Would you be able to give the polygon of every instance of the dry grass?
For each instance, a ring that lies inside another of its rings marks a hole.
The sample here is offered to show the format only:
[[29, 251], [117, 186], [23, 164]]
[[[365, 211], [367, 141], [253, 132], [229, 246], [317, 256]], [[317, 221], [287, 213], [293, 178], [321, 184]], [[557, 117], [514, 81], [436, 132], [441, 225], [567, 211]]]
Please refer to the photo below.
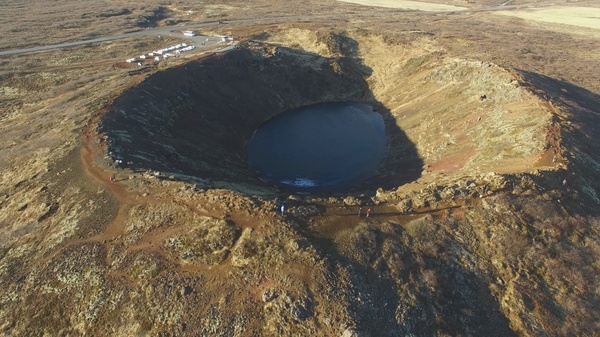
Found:
[[[433, 335], [593, 335], [599, 329], [598, 258], [600, 254], [598, 213], [577, 183], [596, 180], [596, 169], [578, 168], [570, 191], [558, 190], [560, 171], [545, 180], [537, 177], [538, 191], [518, 176], [507, 176], [511, 185], [480, 199], [454, 200], [464, 186], [480, 180], [460, 176], [448, 204], [464, 206], [423, 215], [382, 215], [367, 222], [347, 216], [290, 214], [286, 219], [275, 214], [275, 201], [252, 196], [252, 203], [229, 190], [206, 190], [165, 177], [161, 179], [126, 170], [118, 171], [119, 183], [110, 185], [105, 177], [88, 173], [79, 152], [82, 126], [124, 90], [144, 80], [146, 73], [135, 74], [118, 66], [126, 57], [163, 46], [164, 41], [149, 37], [64, 50], [0, 58], [0, 332], [9, 335], [184, 335], [287, 334], [327, 336], [361, 333], [400, 335], [427, 333]], [[442, 58], [463, 59], [466, 65], [483, 61], [563, 79], [557, 83], [539, 75], [536, 79], [551, 86], [536, 94], [577, 101], [581, 110], [557, 120], [568, 139], [563, 150], [581, 151], [582, 161], [595, 162], [595, 145], [584, 142], [594, 132], [580, 132], [582, 125], [594, 125], [595, 94], [600, 92], [599, 42], [595, 37], [548, 30], [520, 19], [477, 13], [466, 15], [396, 15], [369, 17], [382, 11], [331, 1], [272, 1], [246, 2], [158, 2], [113, 1], [53, 2], [46, 0], [22, 3], [6, 0], [0, 12], [0, 50], [74, 40], [112, 34], [188, 20], [210, 20], [312, 13], [364, 12], [365, 16], [309, 19], [261, 24], [222, 25], [221, 31], [239, 36], [253, 35], [286, 39], [314, 52], [337, 54], [318, 39], [332, 30], [349, 32], [365, 47], [358, 56], [373, 70], [370, 82], [382, 84], [377, 93], [391, 102], [408, 92], [384, 85], [415, 74], [408, 71], [422, 65], [430, 70], [445, 69], [427, 78], [462, 78]], [[466, 129], [457, 113], [412, 135], [423, 140], [422, 150], [450, 129]], [[454, 152], [443, 152], [464, 138], [447, 137], [430, 151], [442, 160]], [[415, 203], [440, 191], [417, 184], [411, 187]], [[323, 238], [305, 229], [332, 226], [335, 238]], [[566, 82], [587, 89], [587, 95], [575, 95], [562, 90]], [[136, 215], [137, 225], [125, 230], [134, 205], [147, 207]], [[261, 294], [267, 288], [281, 296], [269, 304]], [[211, 217], [211, 223], [195, 223], [191, 214]], [[433, 97], [441, 105], [455, 93]], [[294, 197], [299, 207], [309, 204], [308, 198]], [[518, 132], [518, 122], [511, 137], [533, 138]], [[305, 35], [304, 30], [319, 28], [319, 34]], [[327, 208], [334, 198], [320, 201]], [[500, 0], [484, 0], [484, 4], [497, 4]], [[576, 110], [577, 104], [561, 107]], [[104, 233], [109, 224], [114, 232]]]

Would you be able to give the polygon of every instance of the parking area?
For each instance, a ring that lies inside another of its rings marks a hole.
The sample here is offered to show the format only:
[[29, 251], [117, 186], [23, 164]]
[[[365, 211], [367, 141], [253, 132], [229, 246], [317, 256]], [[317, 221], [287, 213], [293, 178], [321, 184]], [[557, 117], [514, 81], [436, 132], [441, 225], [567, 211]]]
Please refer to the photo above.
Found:
[[230, 37], [224, 36], [219, 36], [203, 35], [191, 30], [177, 31], [164, 33], [164, 32], [155, 34], [160, 38], [165, 37], [179, 38], [185, 41], [180, 43], [144, 53], [140, 55], [135, 55], [125, 60], [128, 63], [135, 64], [139, 67], [150, 64], [157, 63], [169, 58], [181, 56], [183, 54], [194, 54], [200, 52], [213, 51], [217, 46], [221, 45], [228, 50], [226, 45], [230, 45], [233, 41]]

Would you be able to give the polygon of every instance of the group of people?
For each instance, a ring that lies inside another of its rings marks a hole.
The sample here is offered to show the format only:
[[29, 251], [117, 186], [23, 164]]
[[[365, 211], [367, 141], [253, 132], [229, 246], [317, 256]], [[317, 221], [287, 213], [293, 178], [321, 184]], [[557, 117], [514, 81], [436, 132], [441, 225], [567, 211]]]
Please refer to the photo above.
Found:
[[[371, 213], [371, 208], [368, 208], [366, 212], [366, 215], [365, 215], [367, 218], [370, 217]], [[362, 213], [362, 207], [359, 207], [358, 215], [356, 216], [361, 217]]]

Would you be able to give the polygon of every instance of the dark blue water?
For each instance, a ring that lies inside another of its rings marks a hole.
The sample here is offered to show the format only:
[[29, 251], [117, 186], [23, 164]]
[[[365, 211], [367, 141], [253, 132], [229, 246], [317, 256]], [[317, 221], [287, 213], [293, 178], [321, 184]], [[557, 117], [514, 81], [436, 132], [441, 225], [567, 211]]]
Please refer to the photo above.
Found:
[[288, 111], [268, 121], [255, 132], [247, 147], [248, 165], [264, 181], [278, 185], [289, 190], [315, 192], [341, 191], [362, 182], [374, 174], [385, 155], [387, 141], [383, 118], [368, 105], [360, 103], [322, 103]]

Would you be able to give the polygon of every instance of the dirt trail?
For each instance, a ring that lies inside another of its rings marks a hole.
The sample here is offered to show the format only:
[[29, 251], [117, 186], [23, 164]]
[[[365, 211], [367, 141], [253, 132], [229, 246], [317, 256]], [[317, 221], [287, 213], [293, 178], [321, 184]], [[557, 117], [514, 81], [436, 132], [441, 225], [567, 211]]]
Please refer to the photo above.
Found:
[[[104, 135], [94, 134], [92, 126], [97, 122], [99, 117], [95, 116], [88, 124], [84, 132], [81, 159], [85, 170], [89, 176], [111, 192], [114, 197], [119, 201], [120, 207], [116, 217], [106, 228], [102, 233], [87, 239], [72, 241], [68, 246], [92, 242], [104, 242], [110, 245], [122, 243], [125, 223], [128, 217], [129, 210], [136, 205], [150, 205], [161, 201], [150, 197], [139, 199], [128, 193], [122, 183], [110, 181], [110, 176], [117, 173], [104, 170], [96, 164], [96, 159], [105, 149]], [[331, 237], [341, 231], [353, 228], [364, 221], [394, 221], [400, 223], [405, 223], [425, 214], [440, 212], [440, 209], [425, 209], [413, 212], [409, 214], [398, 210], [395, 206], [381, 205], [372, 208], [371, 218], [365, 218], [366, 212], [369, 207], [363, 207], [361, 217], [356, 216], [359, 207], [349, 207], [333, 205], [325, 205], [325, 213], [310, 218], [311, 222], [315, 223], [314, 229], [316, 233], [325, 237]], [[147, 233], [134, 245], [127, 247], [128, 251], [137, 251], [142, 250], [154, 252], [166, 260], [175, 264], [176, 270], [187, 271], [200, 271], [205, 272], [214, 269], [189, 265], [180, 261], [174, 261], [172, 257], [160, 248], [161, 242], [180, 231], [180, 228], [157, 228]], [[256, 213], [232, 212], [219, 208], [215, 208], [205, 204], [203, 208], [191, 202], [181, 202], [180, 204], [192, 212], [202, 216], [221, 218], [227, 214], [228, 218], [242, 228], [249, 227], [259, 230], [265, 217]], [[460, 206], [449, 206], [442, 209], [452, 209]], [[99, 144], [95, 143], [98, 138]]]
[[[135, 206], [150, 206], [164, 202], [157, 197], [152, 197], [158, 192], [150, 187], [149, 196], [140, 197], [127, 191], [127, 179], [119, 178], [118, 170], [105, 169], [98, 165], [100, 158], [106, 149], [106, 137], [102, 134], [97, 134], [94, 130], [102, 114], [98, 112], [87, 124], [83, 131], [82, 142], [80, 153], [81, 163], [87, 175], [112, 194], [119, 204], [119, 209], [114, 219], [106, 226], [104, 231], [99, 234], [89, 238], [70, 241], [59, 250], [50, 256], [48, 260], [67, 248], [86, 243], [99, 242], [104, 244], [107, 248], [125, 244], [124, 240], [125, 228], [129, 215], [130, 210]], [[181, 227], [156, 228], [143, 235], [135, 244], [125, 247], [129, 252], [142, 251], [156, 254], [173, 265], [170, 269], [176, 271], [210, 273], [224, 273], [225, 271], [217, 266], [203, 266], [191, 265], [171, 255], [161, 247], [165, 240], [181, 231]], [[202, 216], [216, 218], [225, 218], [226, 210], [216, 205], [206, 203], [201, 207], [192, 202], [178, 200], [178, 204], [186, 208], [189, 212]], [[250, 215], [241, 218], [236, 212], [235, 220], [242, 220], [243, 224], [237, 225], [250, 226], [254, 219], [249, 219], [257, 216]], [[109, 265], [113, 261], [107, 256], [105, 263]]]
[[[95, 242], [113, 239], [119, 236], [123, 233], [123, 227], [129, 211], [134, 202], [123, 186], [110, 179], [115, 176], [113, 172], [105, 172], [99, 166], [95, 165], [95, 158], [104, 150], [106, 145], [103, 136], [95, 134], [91, 127], [96, 124], [99, 118], [97, 113], [87, 125], [84, 130], [83, 141], [83, 145], [80, 153], [83, 167], [88, 174], [102, 186], [111, 192], [120, 205], [117, 215], [110, 225], [109, 223], [104, 232], [85, 241], [90, 242]], [[100, 140], [100, 145], [94, 147], [95, 140]]]
[[[102, 112], [97, 112], [86, 125], [83, 131], [81, 152], [80, 152], [81, 162], [86, 173], [94, 180], [113, 195], [119, 205], [119, 209], [114, 218], [101, 233], [89, 238], [71, 241], [64, 248], [79, 244], [94, 242], [101, 242], [108, 246], [124, 245], [125, 226], [131, 209], [135, 206], [151, 206], [163, 202], [154, 196], [158, 191], [151, 191], [148, 196], [141, 197], [127, 191], [128, 182], [123, 180], [111, 181], [111, 176], [119, 174], [116, 170], [101, 164], [101, 157], [107, 148], [105, 135], [95, 133]], [[359, 207], [350, 207], [327, 204], [322, 205], [326, 212], [316, 216], [296, 218], [302, 222], [306, 220], [308, 225], [318, 236], [333, 238], [341, 231], [351, 229], [366, 221], [371, 222], [379, 222], [390, 221], [401, 225], [426, 214], [443, 215], [467, 204], [469, 200], [453, 200], [449, 203], [439, 204], [430, 208], [413, 209], [409, 214], [391, 205], [363, 206], [362, 215], [357, 217]], [[244, 212], [229, 209], [218, 203], [221, 201], [213, 201], [203, 198], [201, 207], [197, 202], [185, 201], [178, 199], [173, 201], [186, 208], [188, 212], [202, 216], [232, 220], [238, 227], [260, 229], [264, 220], [273, 216], [250, 212]], [[132, 246], [124, 247], [129, 251], [153, 251], [177, 266], [183, 266], [183, 262], [170, 255], [160, 247], [163, 241], [183, 229], [176, 227], [174, 228], [156, 228], [146, 233]], [[547, 140], [552, 145], [539, 159], [536, 166], [551, 166], [553, 157], [558, 154], [553, 149], [560, 149], [559, 131], [554, 129], [548, 130]], [[441, 161], [429, 166], [428, 171], [444, 170], [451, 171], [461, 167], [472, 154], [463, 152], [448, 160]], [[370, 218], [365, 218], [368, 207], [372, 209]], [[470, 202], [477, 203], [479, 199]]]

